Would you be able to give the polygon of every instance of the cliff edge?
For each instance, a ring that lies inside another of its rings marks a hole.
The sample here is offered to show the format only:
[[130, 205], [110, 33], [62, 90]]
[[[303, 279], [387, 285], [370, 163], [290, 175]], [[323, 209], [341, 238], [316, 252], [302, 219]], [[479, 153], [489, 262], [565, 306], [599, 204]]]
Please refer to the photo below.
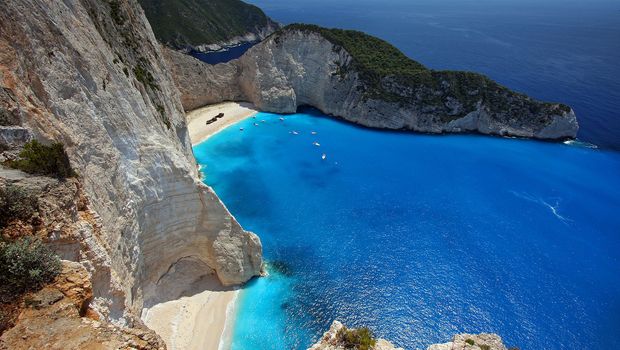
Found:
[[244, 100], [254, 103], [260, 110], [281, 113], [294, 113], [300, 105], [311, 105], [325, 113], [368, 127], [434, 133], [476, 132], [485, 134], [555, 140], [575, 138], [579, 126], [572, 108], [562, 104], [541, 102], [510, 90], [482, 75], [469, 72], [431, 70], [412, 60], [387, 42], [360, 32], [297, 24], [283, 28], [249, 50], [238, 60], [212, 66], [176, 52], [166, 52], [175, 80], [180, 88], [182, 104], [188, 110], [210, 103], [232, 100]]
[[[318, 342], [311, 346], [308, 350], [338, 350], [353, 349], [376, 350], [403, 350], [402, 348], [398, 348], [387, 340], [381, 339], [375, 339], [367, 329], [347, 329], [343, 324], [338, 321], [334, 321], [329, 329]], [[427, 350], [508, 350], [498, 335], [489, 333], [473, 334], [464, 334], [456, 334], [450, 342], [439, 344], [433, 344], [427, 347]]]
[[[103, 316], [119, 324], [132, 324], [144, 307], [179, 297], [185, 288], [205, 275], [215, 274], [224, 285], [243, 283], [260, 272], [262, 264], [261, 242], [256, 235], [243, 229], [211, 189], [201, 182], [192, 152], [183, 109], [159, 45], [142, 10], [136, 1], [100, 0], [70, 0], [64, 1], [13, 0], [0, 2], [0, 133], [4, 147], [18, 148], [33, 137], [45, 143], [62, 142], [81, 187], [88, 200], [96, 233], [82, 238], [84, 244], [65, 246], [60, 253], [90, 268], [94, 284], [92, 307]], [[109, 273], [99, 273], [104, 265]], [[46, 238], [54, 242], [54, 235]]]

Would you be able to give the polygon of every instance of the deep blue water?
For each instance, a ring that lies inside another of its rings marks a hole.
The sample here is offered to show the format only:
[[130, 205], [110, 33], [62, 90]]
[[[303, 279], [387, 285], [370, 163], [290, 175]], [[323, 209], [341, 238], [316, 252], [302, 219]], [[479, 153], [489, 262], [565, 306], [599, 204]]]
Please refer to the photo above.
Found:
[[211, 64], [215, 64], [227, 62], [231, 60], [236, 59], [240, 57], [250, 48], [257, 43], [244, 43], [237, 46], [232, 47], [225, 50], [219, 51], [208, 52], [206, 53], [198, 51], [192, 50], [189, 54], [194, 57], [204, 62]]
[[607, 150], [532, 141], [476, 136], [439, 136], [375, 131], [334, 120], [310, 109], [278, 121], [278, 115], [259, 113], [255, 127], [251, 118], [227, 129], [193, 149], [206, 178], [241, 224], [261, 237], [270, 275], [265, 278], [255, 279], [241, 292], [233, 339], [233, 349], [305, 349], [325, 331], [334, 318], [352, 327], [363, 326], [407, 349], [424, 349], [431, 343], [448, 341], [453, 334], [463, 332], [498, 332], [509, 345], [527, 349], [619, 349], [620, 313], [620, 154]]
[[567, 103], [575, 109], [581, 126], [578, 138], [605, 148], [620, 149], [620, 1], [616, 0], [352, 0], [249, 0], [275, 19], [283, 23], [300, 22], [313, 23], [326, 26], [361, 30], [390, 41], [409, 56], [434, 69], [451, 69], [477, 71], [485, 74], [507, 86], [540, 99]]

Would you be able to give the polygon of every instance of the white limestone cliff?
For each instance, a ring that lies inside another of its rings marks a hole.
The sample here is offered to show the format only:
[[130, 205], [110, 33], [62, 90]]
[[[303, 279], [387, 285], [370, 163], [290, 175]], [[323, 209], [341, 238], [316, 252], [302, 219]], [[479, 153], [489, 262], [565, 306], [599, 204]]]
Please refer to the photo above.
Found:
[[[458, 132], [476, 132], [487, 134], [545, 139], [574, 138], [579, 127], [573, 110], [565, 110], [556, 105], [540, 103], [519, 94], [507, 94], [510, 108], [498, 106], [494, 102], [482, 98], [469, 110], [463, 101], [451, 97], [440, 89], [431, 92], [444, 100], [431, 106], [418, 93], [388, 77], [383, 79], [382, 86], [400, 98], [399, 102], [366, 96], [367, 85], [355, 70], [350, 69], [353, 58], [344, 48], [331, 42], [318, 32], [293, 28], [284, 28], [249, 50], [239, 59], [224, 64], [210, 65], [174, 52], [168, 52], [166, 56], [173, 71], [173, 76], [180, 90], [185, 109], [192, 109], [207, 104], [230, 100], [253, 102], [260, 110], [281, 113], [294, 113], [300, 105], [311, 105], [325, 113], [368, 127], [386, 129], [400, 129], [431, 133]], [[532, 106], [541, 111], [531, 112], [527, 106]], [[475, 89], [469, 92], [473, 97], [480, 92]], [[442, 82], [444, 87], [451, 83], [447, 80]]]
[[[433, 344], [427, 347], [427, 350], [507, 350], [501, 338], [496, 334], [485, 333], [477, 334], [468, 334], [464, 333], [455, 335], [451, 342], [439, 344]], [[346, 329], [341, 322], [334, 320], [329, 330], [325, 332], [321, 339], [311, 346], [308, 350], [342, 350], [351, 348], [352, 344], [345, 344], [339, 335], [339, 331]], [[403, 350], [402, 348], [398, 348], [393, 344], [386, 340], [382, 339], [376, 339], [376, 343], [371, 350]]]
[[0, 2], [0, 86], [5, 97], [0, 102], [1, 115], [11, 115], [11, 127], [28, 129], [27, 137], [4, 132], [7, 138], [22, 139], [32, 136], [43, 141], [58, 141], [63, 143], [100, 227], [90, 245], [91, 254], [75, 255], [85, 265], [91, 264], [88, 256], [97, 256], [98, 266], [107, 266], [111, 272], [102, 277], [93, 272], [94, 302], [101, 314], [122, 323], [139, 315], [142, 309], [162, 300], [178, 297], [173, 289], [163, 287], [162, 283], [174, 281], [177, 289], [214, 272], [224, 285], [240, 284], [260, 273], [262, 262], [261, 242], [256, 235], [243, 229], [211, 189], [201, 182], [193, 156], [179, 93], [163, 58], [161, 50], [141, 9], [135, 1], [68, 0], [64, 1], [13, 0]]

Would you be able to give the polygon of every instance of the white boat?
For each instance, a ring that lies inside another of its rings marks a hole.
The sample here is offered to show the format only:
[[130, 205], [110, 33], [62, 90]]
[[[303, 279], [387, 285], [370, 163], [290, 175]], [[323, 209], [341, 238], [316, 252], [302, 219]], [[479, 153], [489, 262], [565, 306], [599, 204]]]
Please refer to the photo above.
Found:
[[298, 135], [299, 133], [296, 131], [292, 131], [293, 136], [294, 135]]
[[319, 147], [320, 145], [321, 144], [317, 142], [313, 142], [313, 145]]
[[279, 118], [280, 121], [284, 121], [285, 119], [282, 117]]
[[326, 159], [326, 155], [327, 154], [323, 153], [321, 158], [323, 159], [321, 160], [325, 160]]
[[318, 133], [316, 131], [312, 131], [311, 133], [312, 135], [316, 135]]
[[254, 126], [258, 126], [259, 124], [258, 123], [254, 123]]
[[266, 122], [264, 121], [266, 120], [261, 120], [262, 123]]
[[242, 127], [238, 130], [243, 131], [245, 129]]

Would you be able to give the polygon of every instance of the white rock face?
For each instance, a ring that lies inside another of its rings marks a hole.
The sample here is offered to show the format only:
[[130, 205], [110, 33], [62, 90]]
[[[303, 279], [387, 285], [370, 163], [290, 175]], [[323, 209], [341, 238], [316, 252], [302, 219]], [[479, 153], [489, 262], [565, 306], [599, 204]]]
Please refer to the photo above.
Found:
[[506, 346], [503, 343], [501, 338], [496, 334], [485, 333], [477, 334], [465, 334], [458, 334], [454, 336], [451, 342], [440, 344], [434, 344], [428, 347], [427, 350], [503, 350], [507, 350]]
[[[439, 344], [434, 344], [427, 347], [427, 350], [507, 350], [501, 339], [497, 334], [482, 333], [480, 334], [458, 334], [454, 336], [451, 342]], [[343, 350], [346, 349], [337, 335], [339, 331], [345, 327], [343, 324], [335, 320], [328, 331], [324, 333], [323, 337], [307, 350]], [[397, 348], [391, 343], [383, 339], [377, 339], [373, 350], [402, 350], [402, 348]]]
[[191, 149], [182, 105], [159, 46], [141, 9], [134, 0], [120, 1], [118, 10], [111, 9], [107, 1], [89, 0], [45, 1], [40, 0], [13, 0], [0, 2], [0, 85], [14, 100], [1, 101], [0, 106], [12, 105], [11, 115], [19, 116], [19, 125], [29, 129], [37, 139], [62, 142], [102, 225], [98, 240], [109, 261], [114, 281], [107, 281], [120, 286], [125, 298], [112, 298], [107, 288], [95, 288], [95, 299], [108, 300], [113, 304], [123, 299], [124, 305], [107, 305], [111, 309], [126, 310], [137, 316], [143, 307], [156, 301], [160, 293], [160, 280], [170, 284], [178, 273], [186, 283], [189, 270], [196, 279], [214, 272], [224, 285], [239, 284], [260, 273], [262, 262], [261, 243], [256, 235], [243, 230], [212, 190], [201, 183]]
[[[210, 65], [191, 58], [172, 53], [167, 55], [177, 84], [181, 88], [182, 100], [186, 108], [195, 108], [202, 105], [230, 100], [251, 102], [264, 111], [283, 113], [294, 113], [299, 105], [312, 105], [327, 114], [339, 117], [351, 122], [374, 128], [401, 129], [432, 133], [457, 132], [477, 132], [485, 134], [551, 139], [575, 138], [578, 128], [574, 111], [532, 112], [522, 106], [515, 113], [496, 103], [481, 100], [467, 113], [459, 117], [466, 107], [462, 101], [449, 97], [442, 97], [444, 103], [431, 106], [423, 104], [424, 100], [389, 78], [383, 79], [382, 84], [397, 94], [403, 94], [403, 104], [364, 96], [365, 84], [356, 71], [349, 69], [352, 58], [342, 47], [333, 44], [321, 35], [313, 31], [289, 30], [285, 28], [249, 50], [239, 59], [224, 64]], [[512, 95], [510, 105], [520, 105], [530, 99], [521, 95]], [[535, 101], [536, 108], [543, 105]]]

